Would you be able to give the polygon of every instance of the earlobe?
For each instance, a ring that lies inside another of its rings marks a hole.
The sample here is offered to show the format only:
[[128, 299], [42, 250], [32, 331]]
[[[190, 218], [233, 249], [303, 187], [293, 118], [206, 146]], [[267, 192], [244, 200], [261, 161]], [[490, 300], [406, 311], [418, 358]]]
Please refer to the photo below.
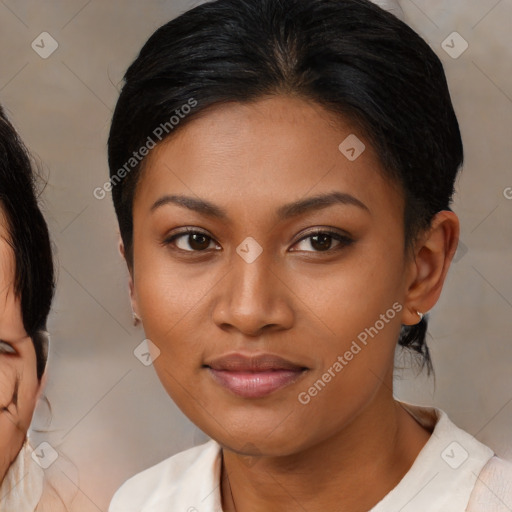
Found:
[[[133, 269], [129, 269], [129, 277], [128, 281], [129, 293], [132, 311], [133, 321], [134, 326], [138, 326], [141, 322], [141, 318], [138, 312], [138, 308], [134, 286], [133, 277]], [[120, 254], [126, 262], [125, 251], [124, 244], [120, 236], [118, 244], [118, 249]]]
[[417, 242], [414, 259], [411, 263], [412, 267], [411, 278], [406, 295], [404, 313], [402, 321], [403, 325], [416, 325], [421, 319], [421, 315], [432, 309], [439, 299], [448, 270], [456, 250], [459, 236], [459, 220], [455, 213], [448, 211], [441, 211], [434, 216], [431, 226]]
[[36, 402], [40, 399], [43, 394], [44, 390], [46, 386], [47, 378], [47, 370], [45, 370], [42, 375], [39, 384], [38, 391], [37, 389]]
[[139, 315], [137, 302], [136, 298], [136, 294], [134, 288], [132, 273], [130, 271], [129, 278], [129, 293], [132, 311], [133, 321], [133, 326], [137, 326], [141, 323], [141, 319]]
[[121, 236], [119, 237], [118, 246], [118, 250], [122, 258], [125, 259], [125, 255], [124, 244], [122, 240]]

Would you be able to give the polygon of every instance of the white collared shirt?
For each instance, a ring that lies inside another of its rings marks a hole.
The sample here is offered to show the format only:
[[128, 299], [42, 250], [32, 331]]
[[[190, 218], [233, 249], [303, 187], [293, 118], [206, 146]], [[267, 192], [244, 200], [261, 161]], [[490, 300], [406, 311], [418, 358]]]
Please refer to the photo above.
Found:
[[[422, 425], [432, 431], [431, 436], [404, 477], [370, 512], [512, 512], [512, 463], [497, 458], [491, 449], [454, 424], [441, 409], [416, 406], [400, 402]], [[127, 480], [115, 494], [108, 512], [222, 512], [220, 487], [221, 465], [221, 447], [215, 440], [210, 441], [177, 454]]]
[[44, 469], [38, 462], [42, 448], [35, 452], [28, 437], [17, 456], [10, 466], [3, 480], [0, 484], [0, 512], [68, 512], [75, 509], [70, 508], [77, 493], [77, 485], [73, 483], [78, 480], [76, 467], [61, 453], [58, 458], [56, 463]]
[[16, 458], [10, 466], [0, 486], [0, 512], [35, 512], [43, 492], [44, 473], [40, 466], [35, 463], [31, 456], [33, 451], [27, 440], [26, 440]]

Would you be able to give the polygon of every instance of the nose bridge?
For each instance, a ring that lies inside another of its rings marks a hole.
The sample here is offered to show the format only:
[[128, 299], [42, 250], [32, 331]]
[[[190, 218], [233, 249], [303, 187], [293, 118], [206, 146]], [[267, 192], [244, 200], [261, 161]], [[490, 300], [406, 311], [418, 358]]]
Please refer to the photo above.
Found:
[[258, 303], [267, 303], [270, 298], [267, 294], [269, 294], [271, 281], [276, 278], [271, 270], [269, 259], [262, 255], [258, 257], [253, 261], [248, 261], [238, 255], [233, 258], [232, 267], [234, 275], [233, 283], [234, 287], [231, 296], [243, 305], [247, 302], [247, 306]]
[[[256, 257], [253, 253], [249, 259], [245, 259], [239, 252], [245, 248], [243, 246], [238, 248], [237, 255], [233, 257], [232, 266], [232, 270], [233, 274], [231, 284], [230, 297], [231, 307], [240, 314], [251, 316], [258, 314], [262, 316], [273, 300], [272, 294], [276, 291], [275, 277], [271, 269], [269, 259], [265, 254], [261, 254]], [[249, 254], [255, 249], [249, 248]]]
[[260, 331], [264, 326], [289, 326], [292, 315], [285, 291], [286, 287], [282, 286], [272, 266], [272, 259], [262, 251], [257, 255], [251, 241], [244, 241], [233, 255], [230, 271], [227, 276], [227, 285], [223, 289], [222, 295], [214, 313], [214, 319], [218, 325], [230, 325], [248, 334], [254, 334]]

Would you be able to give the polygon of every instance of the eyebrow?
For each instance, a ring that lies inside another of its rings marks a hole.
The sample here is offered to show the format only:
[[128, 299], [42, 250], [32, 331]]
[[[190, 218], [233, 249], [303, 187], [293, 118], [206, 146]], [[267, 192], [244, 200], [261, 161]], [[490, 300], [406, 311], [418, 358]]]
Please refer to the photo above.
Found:
[[[277, 215], [280, 220], [284, 220], [304, 214], [309, 212], [326, 208], [338, 204], [354, 206], [366, 211], [370, 212], [369, 208], [358, 199], [348, 193], [336, 192], [323, 194], [310, 197], [289, 203], [278, 208]], [[156, 201], [151, 207], [150, 211], [153, 212], [164, 205], [174, 204], [213, 218], [224, 220], [228, 220], [228, 215], [226, 211], [218, 206], [206, 200], [180, 195], [166, 195]]]

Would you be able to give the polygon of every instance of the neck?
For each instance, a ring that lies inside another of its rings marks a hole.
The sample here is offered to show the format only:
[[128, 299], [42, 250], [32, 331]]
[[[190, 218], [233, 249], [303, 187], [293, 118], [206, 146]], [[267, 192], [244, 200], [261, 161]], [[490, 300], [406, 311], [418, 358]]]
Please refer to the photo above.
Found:
[[241, 456], [223, 448], [222, 481], [223, 511], [228, 512], [284, 512], [302, 509], [311, 512], [367, 512], [394, 488], [410, 468], [418, 454], [430, 437], [430, 433], [417, 423], [393, 398], [391, 392], [387, 393], [383, 390], [382, 397], [377, 395], [369, 405], [343, 430], [301, 452], [286, 457], [260, 457], [251, 467], [244, 463]]

